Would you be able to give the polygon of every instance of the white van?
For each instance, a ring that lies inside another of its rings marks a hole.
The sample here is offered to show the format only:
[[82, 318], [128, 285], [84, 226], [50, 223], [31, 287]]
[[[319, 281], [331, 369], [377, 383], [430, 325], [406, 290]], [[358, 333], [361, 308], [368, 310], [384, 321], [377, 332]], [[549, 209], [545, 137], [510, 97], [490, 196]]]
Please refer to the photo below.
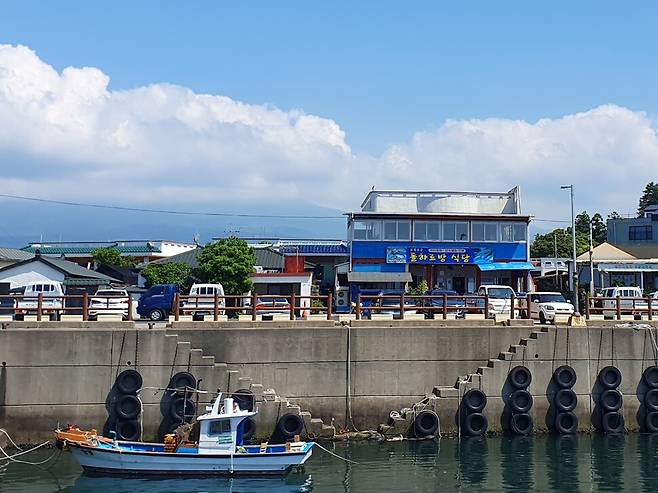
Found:
[[620, 298], [619, 302], [621, 314], [641, 315], [643, 310], [647, 310], [648, 306], [647, 302], [643, 299], [629, 299], [632, 298], [644, 298], [643, 293], [641, 289], [637, 287], [609, 287], [602, 290], [600, 296], [604, 298], [614, 298], [602, 300], [603, 316], [616, 316], [617, 297]]
[[219, 298], [218, 304], [220, 308], [219, 313], [224, 314], [225, 303], [223, 286], [219, 283], [215, 284], [204, 283], [206, 284], [193, 284], [190, 290], [188, 297], [182, 306], [182, 313], [185, 315], [191, 315], [196, 319], [201, 319], [205, 315], [210, 315], [214, 314], [214, 299], [216, 294]]
[[27, 284], [23, 293], [23, 297], [16, 300], [15, 309], [15, 318], [19, 320], [23, 319], [25, 314], [37, 314], [38, 308], [38, 299], [41, 294], [42, 298], [42, 315], [48, 315], [51, 320], [57, 320], [63, 308], [63, 297], [64, 295], [62, 283], [54, 281], [35, 281]]
[[[508, 286], [498, 285], [481, 285], [477, 292], [478, 296], [483, 296], [488, 295], [489, 299], [489, 313], [485, 316], [492, 316], [498, 314], [504, 314], [509, 315], [511, 312], [511, 297], [517, 295], [512, 288]], [[479, 299], [479, 305], [484, 306], [484, 301]]]

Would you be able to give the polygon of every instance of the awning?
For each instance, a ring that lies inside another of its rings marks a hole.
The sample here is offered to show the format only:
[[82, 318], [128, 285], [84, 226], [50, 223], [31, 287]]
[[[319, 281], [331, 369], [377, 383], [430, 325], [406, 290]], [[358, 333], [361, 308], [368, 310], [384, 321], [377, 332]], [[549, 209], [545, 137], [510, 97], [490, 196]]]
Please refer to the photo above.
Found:
[[536, 267], [530, 262], [494, 262], [490, 263], [477, 264], [481, 271], [488, 271], [511, 270], [532, 270]]
[[407, 272], [353, 272], [348, 272], [348, 282], [371, 282], [375, 283], [380, 282], [384, 283], [389, 282], [411, 282], [412, 278], [411, 273]]

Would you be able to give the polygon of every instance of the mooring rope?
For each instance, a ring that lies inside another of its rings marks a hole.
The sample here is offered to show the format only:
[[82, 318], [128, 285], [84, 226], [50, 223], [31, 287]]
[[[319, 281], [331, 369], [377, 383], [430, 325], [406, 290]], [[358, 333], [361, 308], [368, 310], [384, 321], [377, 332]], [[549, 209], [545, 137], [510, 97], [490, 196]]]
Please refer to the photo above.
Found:
[[50, 440], [44, 442], [38, 445], [26, 450], [20, 448], [5, 429], [0, 428], [0, 430], [8, 439], [12, 445], [21, 452], [11, 455], [8, 454], [3, 447], [0, 447], [0, 451], [5, 457], [0, 457], [0, 461], [8, 461], [30, 465], [34, 465], [39, 466], [51, 460], [57, 453], [55, 452], [45, 460], [37, 462], [31, 462], [18, 459], [17, 458], [39, 449], [51, 443]]
[[338, 455], [324, 447], [318, 443], [317, 442], [313, 442], [315, 447], [316, 446], [321, 449], [333, 456], [348, 463], [358, 465], [359, 463]]

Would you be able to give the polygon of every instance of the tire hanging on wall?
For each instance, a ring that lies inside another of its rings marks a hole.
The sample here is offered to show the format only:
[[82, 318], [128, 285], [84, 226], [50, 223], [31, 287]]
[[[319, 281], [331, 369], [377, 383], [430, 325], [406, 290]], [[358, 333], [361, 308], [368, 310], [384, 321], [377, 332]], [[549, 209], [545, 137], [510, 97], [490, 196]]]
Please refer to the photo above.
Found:
[[658, 433], [658, 412], [654, 411], [655, 412], [650, 412], [646, 415], [645, 419], [645, 423], [646, 431], [653, 433]]
[[566, 365], [562, 365], [555, 370], [553, 374], [553, 379], [556, 385], [557, 385], [561, 388], [571, 388], [576, 384], [577, 376], [575, 370], [570, 366]]
[[480, 413], [485, 407], [487, 402], [487, 398], [484, 392], [478, 389], [471, 389], [465, 393], [463, 397], [463, 401], [464, 405], [469, 412], [474, 413]]
[[645, 406], [649, 412], [653, 412], [658, 411], [658, 389], [653, 388], [646, 392], [644, 400]]
[[576, 408], [577, 404], [577, 396], [574, 391], [570, 388], [563, 388], [558, 391], [555, 396], [554, 401], [555, 406], [559, 412], [568, 412], [572, 411]]
[[622, 414], [617, 412], [609, 412], [602, 415], [602, 428], [605, 433], [616, 434], [625, 432], [625, 423], [624, 418]]
[[189, 421], [195, 416], [196, 412], [195, 404], [191, 399], [187, 399], [183, 397], [177, 397], [172, 400], [171, 405], [169, 409], [170, 413], [170, 417], [176, 422], [180, 422]]
[[604, 388], [609, 389], [615, 389], [621, 384], [622, 378], [621, 373], [617, 367], [611, 366], [607, 366], [602, 369], [599, 374], [598, 378], [599, 382]]
[[643, 373], [642, 378], [646, 385], [652, 389], [658, 389], [658, 366], [650, 366], [645, 369]]
[[555, 427], [556, 431], [560, 434], [576, 434], [578, 427], [578, 419], [576, 415], [572, 412], [561, 412], [563, 413], [558, 413], [555, 419]]
[[254, 402], [255, 398], [253, 392], [248, 389], [239, 389], [232, 394], [231, 397], [239, 406], [241, 410], [254, 411]]
[[527, 413], [531, 408], [533, 404], [533, 397], [527, 390], [523, 389], [518, 389], [512, 393], [509, 399], [509, 404], [511, 409], [513, 413]]
[[517, 413], [512, 415], [510, 422], [510, 427], [512, 432], [517, 435], [530, 435], [533, 430], [533, 419], [529, 414], [525, 413]]
[[115, 383], [116, 387], [121, 394], [130, 394], [135, 395], [137, 392], [143, 386], [143, 380], [139, 372], [133, 369], [126, 369], [117, 376]]
[[303, 419], [298, 415], [288, 413], [282, 416], [277, 423], [276, 430], [282, 435], [284, 439], [292, 439], [295, 435], [299, 435], [302, 433], [304, 425]]
[[119, 396], [115, 404], [115, 411], [118, 418], [128, 420], [137, 418], [141, 411], [141, 402], [134, 394], [124, 394]]
[[525, 389], [529, 386], [532, 381], [532, 374], [528, 368], [524, 366], [515, 366], [509, 373], [508, 378], [511, 385], [517, 389]]
[[181, 396], [185, 394], [185, 388], [196, 389], [197, 382], [195, 377], [191, 373], [187, 372], [179, 372], [172, 377], [169, 384], [169, 389], [176, 389], [176, 394]]
[[462, 427], [462, 431], [469, 436], [483, 436], [486, 432], [488, 428], [488, 421], [486, 416], [478, 412], [473, 412], [475, 413], [468, 414], [465, 419]]
[[621, 393], [616, 389], [607, 389], [603, 391], [599, 397], [599, 402], [602, 408], [605, 413], [616, 412], [622, 407], [623, 403], [623, 398]]
[[418, 438], [423, 438], [435, 435], [439, 425], [439, 419], [437, 414], [433, 411], [427, 410], [423, 410], [418, 413], [415, 418], [413, 423], [415, 436]]
[[137, 441], [139, 438], [141, 433], [141, 429], [139, 421], [135, 419], [129, 420], [119, 420], [116, 424], [116, 431], [118, 440], [131, 441]]
[[254, 437], [256, 430], [256, 423], [254, 419], [248, 416], [243, 422], [243, 440], [247, 441]]

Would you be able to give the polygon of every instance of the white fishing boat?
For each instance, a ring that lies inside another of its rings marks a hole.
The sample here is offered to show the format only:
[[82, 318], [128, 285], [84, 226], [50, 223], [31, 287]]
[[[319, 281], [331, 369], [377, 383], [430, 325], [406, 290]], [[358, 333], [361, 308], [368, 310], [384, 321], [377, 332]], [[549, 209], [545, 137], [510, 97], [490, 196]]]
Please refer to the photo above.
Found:
[[296, 466], [304, 464], [311, 456], [314, 443], [300, 441], [278, 444], [247, 445], [243, 443], [244, 420], [258, 413], [243, 410], [230, 398], [222, 399], [220, 394], [207, 414], [199, 416], [199, 439], [196, 443], [168, 441], [162, 444], [154, 443], [120, 441], [97, 436], [94, 432], [83, 432], [79, 430], [64, 430], [57, 433], [58, 441], [69, 448], [72, 454], [86, 472], [110, 474], [137, 475], [284, 475]]

